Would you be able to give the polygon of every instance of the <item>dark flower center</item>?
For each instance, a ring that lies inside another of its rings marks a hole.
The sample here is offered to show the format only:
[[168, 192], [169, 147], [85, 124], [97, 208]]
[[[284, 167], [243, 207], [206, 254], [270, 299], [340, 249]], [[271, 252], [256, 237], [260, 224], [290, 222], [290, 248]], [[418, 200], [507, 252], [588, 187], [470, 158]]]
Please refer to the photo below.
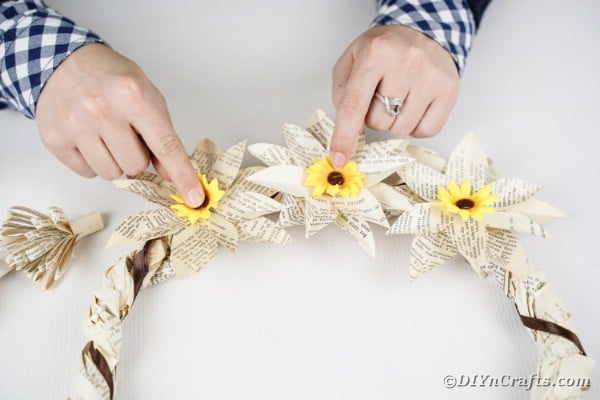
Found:
[[463, 199], [459, 199], [455, 204], [459, 209], [463, 209], [467, 210], [472, 208], [476, 205], [475, 204], [471, 199], [465, 199], [467, 198]]
[[344, 177], [341, 172], [336, 171], [332, 171], [334, 172], [329, 173], [327, 179], [328, 183], [332, 185], [340, 185], [344, 183]]
[[200, 206], [195, 208], [195, 209], [199, 210], [205, 208], [209, 203], [209, 198], [208, 193], [205, 192], [205, 198], [203, 202]]

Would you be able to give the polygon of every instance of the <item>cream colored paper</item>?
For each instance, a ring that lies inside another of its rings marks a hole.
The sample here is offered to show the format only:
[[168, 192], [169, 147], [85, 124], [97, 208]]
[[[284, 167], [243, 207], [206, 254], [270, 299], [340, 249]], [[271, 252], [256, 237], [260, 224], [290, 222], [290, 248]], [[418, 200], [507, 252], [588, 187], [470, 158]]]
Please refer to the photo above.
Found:
[[255, 225], [251, 222], [282, 209], [280, 203], [271, 198], [276, 191], [246, 180], [249, 174], [260, 173], [262, 167], [252, 167], [239, 171], [245, 149], [245, 141], [237, 144], [222, 152], [217, 144], [203, 137], [199, 142], [191, 156], [193, 163], [203, 169], [209, 183], [215, 177], [225, 194], [207, 220], [201, 220], [193, 224], [189, 220], [181, 218], [169, 207], [177, 202], [171, 197], [173, 186], [154, 174], [145, 173], [131, 179], [115, 182], [116, 186], [140, 195], [163, 207], [158, 209], [140, 212], [123, 221], [112, 234], [107, 246], [111, 247], [136, 242], [143, 242], [159, 238], [171, 237], [171, 266], [175, 275], [180, 278], [188, 277], [208, 264], [216, 256], [218, 243], [231, 251], [235, 251], [241, 236], [245, 240], [256, 242], [264, 241], [283, 244], [290, 239], [281, 227], [269, 226], [260, 219]]
[[[413, 204], [409, 210], [398, 217], [389, 230], [389, 234], [413, 234], [409, 275], [413, 279], [460, 254], [482, 276], [492, 276], [506, 295], [514, 301], [522, 315], [555, 323], [574, 332], [570, 315], [543, 275], [528, 264], [526, 255], [515, 233], [527, 233], [546, 238], [547, 234], [541, 224], [563, 216], [562, 212], [534, 197], [539, 190], [539, 186], [520, 179], [499, 177], [472, 134], [466, 136], [452, 154], [446, 166], [442, 166], [442, 157], [422, 157], [430, 153], [412, 147], [407, 151], [419, 160], [400, 169], [400, 181], [405, 183], [401, 190]], [[580, 399], [586, 387], [585, 378], [591, 377], [594, 360], [581, 354], [576, 346], [569, 340], [555, 334], [530, 330], [539, 351], [539, 357], [536, 374], [540, 377], [539, 384], [534, 384], [531, 394], [531, 399]], [[474, 191], [491, 182], [492, 192], [500, 197], [494, 205], [495, 214], [485, 214], [482, 222], [471, 218], [464, 221], [457, 215], [445, 211], [436, 199], [439, 187], [446, 187], [451, 180], [459, 184], [464, 180], [470, 180]], [[560, 380], [565, 378], [582, 379], [584, 384], [577, 386], [560, 385]], [[407, 188], [413, 192], [413, 197], [406, 193]]]
[[[498, 178], [496, 173], [491, 174], [489, 161], [481, 146], [472, 134], [468, 134], [459, 144], [453, 152], [442, 172], [438, 169], [442, 157], [426, 157], [425, 161], [437, 168], [415, 161], [398, 171], [402, 181], [406, 183], [402, 190], [411, 190], [415, 195], [406, 197], [414, 203], [408, 211], [400, 215], [390, 228], [387, 234], [413, 234], [421, 237], [413, 242], [413, 246], [420, 246], [412, 251], [410, 275], [413, 279], [420, 274], [444, 262], [453, 254], [461, 254], [478, 274], [485, 276], [484, 268], [490, 261], [488, 255], [502, 251], [513, 261], [499, 263], [511, 272], [521, 277], [527, 275], [524, 253], [498, 232], [515, 232], [526, 233], [542, 237], [548, 236], [541, 223], [560, 217], [562, 213], [553, 207], [533, 198], [541, 187], [521, 179], [509, 178]], [[496, 212], [492, 214], [485, 214], [482, 222], [470, 218], [464, 222], [461, 217], [443, 209], [437, 198], [438, 190], [446, 187], [450, 181], [459, 184], [466, 180], [471, 181], [473, 194], [487, 183], [491, 184], [492, 192], [498, 196], [498, 201], [492, 205]], [[421, 152], [412, 147], [413, 154], [430, 154], [425, 151]], [[515, 257], [523, 257], [518, 262]], [[487, 179], [495, 179], [490, 183]]]
[[344, 198], [327, 196], [313, 197], [309, 188], [303, 184], [306, 178], [306, 168], [327, 156], [327, 147], [333, 131], [333, 123], [322, 110], [317, 110], [312, 116], [306, 129], [290, 124], [283, 124], [283, 135], [286, 147], [262, 143], [249, 145], [249, 152], [270, 166], [248, 177], [250, 181], [283, 193], [279, 222], [280, 226], [304, 225], [306, 237], [310, 237], [331, 223], [335, 223], [359, 243], [361, 247], [371, 255], [375, 254], [374, 241], [368, 223], [371, 222], [388, 228], [386, 213], [393, 212], [397, 213], [410, 208], [410, 202], [403, 194], [387, 186], [382, 180], [393, 174], [400, 168], [412, 161], [401, 152], [406, 148], [406, 142], [402, 140], [389, 140], [365, 144], [364, 134], [360, 135], [353, 158], [357, 163], [357, 169], [366, 176], [365, 186], [356, 197]]
[[6, 259], [7, 266], [0, 266], [0, 277], [8, 272], [8, 268], [24, 271], [26, 275], [38, 283], [42, 289], [48, 289], [63, 275], [70, 264], [76, 243], [84, 237], [102, 229], [104, 224], [99, 213], [95, 212], [74, 221], [68, 221], [62, 210], [56, 207], [50, 207], [47, 215], [29, 208], [16, 206], [11, 208], [7, 219], [0, 230], [0, 235], [4, 246], [8, 252]]
[[[591, 357], [582, 355], [575, 344], [559, 335], [533, 330], [528, 330], [538, 350], [538, 359], [536, 369], [539, 384], [533, 386], [531, 392], [531, 399], [540, 400], [581, 399], [585, 397], [585, 392], [592, 383], [591, 378], [595, 362]], [[575, 333], [575, 328], [570, 314], [552, 286], [547, 281], [545, 275], [530, 265], [525, 267], [529, 272], [525, 279], [516, 279], [503, 273], [503, 268], [493, 264], [487, 272], [494, 277], [507, 296], [514, 301], [519, 313], [528, 317], [537, 318], [555, 323]], [[568, 380], [577, 384], [569, 385], [563, 383]]]
[[[116, 383], [116, 375], [120, 357], [122, 337], [122, 323], [129, 313], [134, 301], [134, 280], [132, 266], [135, 251], [106, 270], [104, 284], [100, 289], [95, 292], [94, 300], [88, 312], [83, 331], [85, 336], [89, 341], [82, 350], [82, 363], [77, 384], [77, 399], [86, 400], [92, 399], [105, 400], [111, 400], [109, 387], [106, 380], [100, 372], [94, 361], [91, 353], [92, 347], [101, 354], [109, 368], [112, 382]], [[169, 248], [166, 240], [155, 240], [145, 246], [148, 271], [141, 285], [141, 290], [152, 282], [153, 276], [168, 264], [167, 257], [169, 253]]]

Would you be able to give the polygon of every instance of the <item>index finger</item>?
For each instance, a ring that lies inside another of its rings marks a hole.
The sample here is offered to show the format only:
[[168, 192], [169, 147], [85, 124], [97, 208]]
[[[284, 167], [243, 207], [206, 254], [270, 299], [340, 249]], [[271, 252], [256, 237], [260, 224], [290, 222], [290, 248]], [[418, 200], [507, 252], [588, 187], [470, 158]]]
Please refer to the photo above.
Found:
[[205, 194], [186, 151], [172, 125], [167, 108], [163, 101], [159, 102], [155, 99], [154, 101], [147, 101], [140, 114], [135, 115], [132, 122], [135, 128], [143, 138], [150, 151], [158, 160], [174, 184], [179, 194], [181, 194], [188, 206], [195, 208], [201, 206], [205, 198]]
[[336, 115], [336, 121], [330, 144], [330, 159], [335, 168], [342, 168], [350, 158], [354, 150], [356, 141], [365, 124], [365, 119], [371, 102], [382, 75], [380, 71], [372, 66], [363, 64], [359, 62], [355, 62], [340, 100]]

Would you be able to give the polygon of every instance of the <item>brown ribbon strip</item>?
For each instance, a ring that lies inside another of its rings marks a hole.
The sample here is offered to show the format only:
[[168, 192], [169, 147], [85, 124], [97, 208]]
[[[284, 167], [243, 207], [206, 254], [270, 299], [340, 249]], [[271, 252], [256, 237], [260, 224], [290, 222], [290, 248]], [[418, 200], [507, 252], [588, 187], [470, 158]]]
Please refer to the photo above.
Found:
[[151, 241], [147, 241], [142, 250], [136, 252], [133, 258], [132, 273], [133, 278], [134, 282], [134, 300], [138, 294], [142, 287], [143, 281], [145, 277], [149, 271], [148, 261], [146, 255]]
[[576, 345], [582, 355], [586, 356], [586, 353], [579, 339], [575, 333], [568, 329], [564, 327], [553, 322], [537, 318], [521, 315], [517, 307], [517, 312], [520, 317], [522, 322], [527, 328], [552, 334], [560, 336], [570, 341]]
[[102, 375], [106, 382], [109, 387], [110, 393], [110, 400], [112, 400], [114, 395], [114, 387], [113, 376], [109, 366], [106, 360], [102, 354], [95, 348], [93, 342], [89, 342], [89, 353], [94, 363]]
[[[143, 249], [136, 252], [133, 258], [131, 273], [134, 281], [134, 299], [136, 298], [142, 287], [143, 281], [149, 270], [147, 256], [148, 248], [151, 242], [147, 242], [143, 248]], [[113, 375], [105, 358], [99, 350], [95, 349], [93, 342], [89, 342], [88, 345], [89, 349], [89, 353], [94, 363], [105, 380], [110, 390], [110, 399], [112, 400], [114, 395], [114, 386]]]

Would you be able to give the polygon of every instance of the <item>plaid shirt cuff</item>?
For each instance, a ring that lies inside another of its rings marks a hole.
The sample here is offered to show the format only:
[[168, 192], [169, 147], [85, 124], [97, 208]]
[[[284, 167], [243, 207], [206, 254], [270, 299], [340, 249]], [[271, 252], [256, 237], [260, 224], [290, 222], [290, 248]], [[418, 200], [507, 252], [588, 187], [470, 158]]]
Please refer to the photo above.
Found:
[[476, 28], [474, 18], [467, 0], [378, 0], [378, 13], [371, 26], [386, 25], [404, 25], [417, 30], [434, 40], [447, 50], [453, 58], [457, 66], [459, 73], [462, 73]]
[[44, 85], [53, 72], [65, 58], [82, 46], [91, 43], [105, 43], [100, 37], [89, 30], [78, 26], [73, 22], [47, 6], [40, 0], [19, 0], [0, 3], [0, 108], [11, 106], [30, 118], [34, 118], [37, 101]]

